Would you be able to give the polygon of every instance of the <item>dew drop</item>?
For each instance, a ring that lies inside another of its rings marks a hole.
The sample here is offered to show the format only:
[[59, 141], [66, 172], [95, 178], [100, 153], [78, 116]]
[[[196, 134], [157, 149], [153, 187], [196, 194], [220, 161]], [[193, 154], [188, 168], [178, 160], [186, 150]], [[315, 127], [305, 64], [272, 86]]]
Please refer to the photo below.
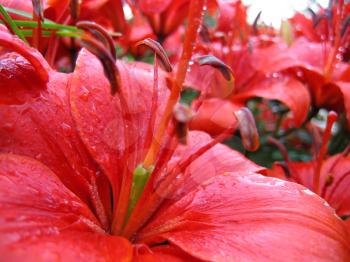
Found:
[[65, 123], [62, 123], [61, 125], [62, 131], [64, 136], [70, 136], [71, 134], [71, 130], [72, 130], [71, 126]]
[[85, 101], [87, 101], [88, 98], [90, 93], [89, 92], [89, 91], [86, 87], [82, 86], [81, 89], [80, 95], [79, 97]]
[[3, 125], [3, 129], [9, 132], [12, 131], [13, 131], [14, 127], [14, 124], [12, 123], [6, 123]]

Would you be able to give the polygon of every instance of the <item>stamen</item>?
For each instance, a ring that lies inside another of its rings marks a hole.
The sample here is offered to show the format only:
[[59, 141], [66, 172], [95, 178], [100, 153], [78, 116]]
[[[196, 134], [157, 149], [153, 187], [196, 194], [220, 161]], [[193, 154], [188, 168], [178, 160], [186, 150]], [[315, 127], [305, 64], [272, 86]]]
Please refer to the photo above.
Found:
[[168, 99], [163, 115], [156, 133], [153, 138], [151, 145], [143, 163], [145, 167], [149, 167], [150, 165], [154, 164], [160, 146], [160, 142], [169, 123], [172, 117], [173, 109], [179, 98], [183, 83], [184, 82], [188, 66], [192, 56], [193, 51], [196, 41], [199, 30], [201, 25], [203, 13], [203, 8], [205, 4], [206, 0], [191, 0], [189, 9], [188, 24], [186, 31], [182, 54], [179, 63], [178, 68], [175, 79], [172, 83], [171, 93]]
[[70, 12], [72, 19], [74, 22], [78, 20], [80, 13], [80, 1], [78, 0], [70, 0], [69, 6], [70, 10]]
[[115, 61], [110, 52], [106, 51], [105, 47], [98, 42], [92, 38], [86, 35], [83, 35], [80, 40], [80, 44], [94, 54], [100, 61], [103, 66], [105, 76], [106, 76], [110, 83], [111, 87], [111, 94], [113, 95], [119, 90], [120, 82], [119, 76], [119, 72], [115, 63]]
[[172, 72], [173, 69], [165, 50], [164, 49], [159, 42], [156, 41], [150, 38], [146, 38], [146, 39], [140, 41], [136, 43], [136, 46], [144, 45], [150, 48], [156, 55], [157, 59], [159, 59], [160, 63], [161, 64], [163, 69], [167, 72]]
[[222, 74], [224, 78], [228, 81], [233, 81], [234, 79], [232, 69], [220, 59], [212, 55], [203, 55], [205, 56], [200, 56], [195, 59], [198, 63], [198, 64], [202, 66], [204, 65], [208, 65], [213, 67], [219, 70]]
[[252, 26], [254, 35], [258, 35], [259, 31], [258, 33], [258, 23], [262, 13], [262, 11], [259, 11], [259, 12], [255, 18], [253, 23]]
[[243, 107], [238, 110], [234, 112], [234, 114], [238, 122], [244, 148], [249, 151], [256, 151], [259, 147], [260, 143], [259, 140], [259, 136], [253, 115], [249, 109], [245, 107]]
[[116, 52], [114, 43], [112, 38], [106, 30], [105, 28], [94, 22], [88, 21], [80, 21], [76, 24], [77, 28], [82, 29], [87, 31], [103, 42], [106, 47], [109, 48], [111, 56], [112, 56], [115, 61], [116, 59]]
[[267, 138], [266, 142], [271, 144], [275, 146], [280, 152], [283, 158], [286, 163], [289, 163], [289, 158], [288, 151], [284, 145], [278, 140], [271, 136]]
[[200, 35], [201, 38], [203, 42], [209, 43], [210, 41], [210, 37], [211, 39], [208, 27], [204, 24], [202, 24], [199, 35]]
[[178, 187], [178, 184], [185, 180], [187, 177], [184, 175], [179, 178], [181, 179], [175, 179], [178, 175], [184, 172], [187, 167], [206, 152], [212, 148], [216, 145], [229, 137], [235, 129], [235, 126], [227, 129], [221, 134], [203, 146], [198, 149], [168, 172], [168, 174], [165, 178], [157, 187], [157, 192], [153, 192], [147, 196], [147, 201], [140, 203], [135, 207], [134, 211], [130, 217], [129, 221], [125, 228], [123, 232], [123, 236], [127, 238], [131, 237], [138, 229], [144, 225], [162, 203], [166, 197], [175, 192]]
[[42, 3], [41, 0], [32, 0], [33, 10], [34, 13], [42, 22], [43, 20], [44, 15], [43, 17]]
[[284, 172], [285, 176], [287, 179], [292, 178], [291, 171], [288, 165], [288, 163], [283, 161], [284, 162], [276, 162], [277, 165], [281, 167]]
[[173, 120], [175, 128], [175, 132], [180, 143], [183, 144], [187, 144], [188, 126], [188, 122], [192, 119], [193, 115], [192, 111], [189, 105], [179, 103], [175, 105], [174, 110]]
[[317, 156], [315, 172], [313, 180], [314, 191], [316, 194], [320, 194], [320, 182], [321, 170], [323, 162], [323, 160], [326, 154], [327, 150], [328, 143], [330, 139], [331, 135], [331, 130], [334, 123], [337, 120], [338, 116], [334, 111], [330, 111], [328, 115], [326, 128], [323, 135], [322, 140], [321, 148], [320, 148], [318, 153]]

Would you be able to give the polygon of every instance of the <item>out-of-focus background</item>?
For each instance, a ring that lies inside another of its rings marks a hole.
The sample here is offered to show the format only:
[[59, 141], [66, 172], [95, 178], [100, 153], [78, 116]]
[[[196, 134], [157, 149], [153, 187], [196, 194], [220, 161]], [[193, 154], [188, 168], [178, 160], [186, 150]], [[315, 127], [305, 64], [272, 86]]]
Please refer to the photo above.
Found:
[[261, 10], [262, 12], [259, 22], [265, 22], [265, 24], [274, 26], [275, 28], [279, 28], [282, 19], [286, 19], [292, 17], [294, 13], [298, 11], [303, 12], [307, 10], [307, 8], [311, 8], [316, 12], [320, 6], [325, 7], [328, 5], [329, 0], [242, 0], [242, 2], [249, 6], [248, 12], [249, 20], [252, 22]]

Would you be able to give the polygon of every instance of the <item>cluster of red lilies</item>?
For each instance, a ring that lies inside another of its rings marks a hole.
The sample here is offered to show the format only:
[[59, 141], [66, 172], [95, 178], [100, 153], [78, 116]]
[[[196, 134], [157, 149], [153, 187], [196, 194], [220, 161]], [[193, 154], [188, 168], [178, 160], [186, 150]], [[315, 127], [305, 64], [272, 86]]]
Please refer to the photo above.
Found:
[[[0, 261], [282, 261], [350, 261], [350, 46], [350, 4], [340, 0], [330, 2], [327, 8], [320, 7], [283, 22], [280, 30], [261, 24], [258, 15], [253, 24], [247, 23], [247, 7], [238, 0], [134, 0], [32, 0], [0, 0]], [[124, 10], [129, 10], [132, 15], [126, 18]]]

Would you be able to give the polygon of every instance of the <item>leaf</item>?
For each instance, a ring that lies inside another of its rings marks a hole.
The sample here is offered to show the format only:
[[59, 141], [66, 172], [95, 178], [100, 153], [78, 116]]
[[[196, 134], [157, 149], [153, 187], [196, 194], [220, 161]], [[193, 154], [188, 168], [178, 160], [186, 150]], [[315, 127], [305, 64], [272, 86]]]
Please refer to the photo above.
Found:
[[6, 11], [4, 7], [1, 4], [0, 6], [0, 14], [3, 19], [3, 20], [6, 24], [6, 25], [10, 31], [18, 36], [21, 40], [27, 44], [28, 44], [27, 40], [25, 38], [22, 33], [12, 19]]

